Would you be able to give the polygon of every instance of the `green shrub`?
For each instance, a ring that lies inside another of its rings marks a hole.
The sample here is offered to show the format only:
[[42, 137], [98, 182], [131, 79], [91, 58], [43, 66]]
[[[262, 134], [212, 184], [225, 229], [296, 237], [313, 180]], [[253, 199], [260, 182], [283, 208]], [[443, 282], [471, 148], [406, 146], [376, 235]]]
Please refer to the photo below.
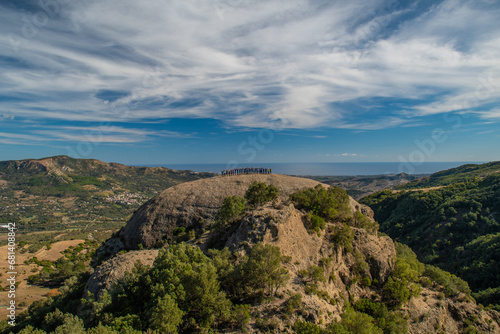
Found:
[[248, 255], [242, 258], [238, 265], [228, 272], [227, 277], [223, 283], [231, 293], [240, 299], [246, 292], [250, 295], [262, 294], [275, 295], [279, 288], [286, 284], [289, 279], [288, 271], [281, 265], [282, 259], [281, 251], [279, 247], [264, 244], [260, 242], [253, 246]]
[[354, 238], [354, 230], [350, 227], [344, 224], [341, 225], [343, 226], [336, 227], [336, 229], [332, 235], [332, 242], [346, 250], [348, 252], [352, 252], [353, 250], [352, 245]]
[[[142, 324], [149, 324], [153, 318], [161, 318], [169, 328], [173, 328], [179, 321], [180, 316], [184, 327], [192, 327], [211, 328], [217, 322], [229, 318], [230, 307], [231, 303], [220, 289], [216, 268], [211, 259], [204, 255], [199, 248], [182, 243], [166, 249], [161, 249], [152, 267], [137, 266], [132, 273], [126, 274], [116, 287], [112, 295], [112, 302], [107, 311], [117, 317], [133, 314], [140, 314]], [[159, 314], [168, 308], [174, 310], [174, 314], [166, 315], [164, 320]], [[155, 328], [161, 328], [161, 322], [155, 322], [150, 324]], [[176, 304], [180, 311], [176, 310]]]
[[302, 296], [300, 293], [296, 293], [289, 298], [285, 304], [285, 313], [289, 316], [293, 314], [294, 312], [302, 307]]
[[425, 265], [425, 269], [423, 275], [429, 278], [439, 284], [444, 286], [450, 294], [456, 294], [460, 292], [470, 295], [471, 294], [471, 290], [467, 282], [456, 276], [438, 268], [434, 266], [430, 265]]
[[372, 317], [364, 313], [357, 312], [351, 308], [347, 308], [347, 309], [342, 316], [342, 319], [340, 323], [345, 329], [351, 333], [362, 334], [383, 334], [383, 331], [375, 325], [374, 320]]
[[314, 265], [311, 266], [306, 269], [308, 270], [301, 270], [298, 272], [298, 276], [303, 279], [304, 283], [311, 283], [315, 285], [316, 285], [320, 282], [326, 282], [326, 277], [324, 276], [324, 272], [322, 268]]
[[294, 325], [294, 329], [295, 333], [300, 334], [322, 334], [326, 332], [322, 330], [322, 328], [315, 324], [308, 322], [300, 320], [296, 321]]
[[314, 231], [319, 233], [320, 231], [324, 230], [325, 226], [325, 219], [324, 219], [321, 217], [310, 213], [306, 216], [309, 222], [310, 228], [310, 229], [314, 230]]
[[345, 191], [337, 187], [330, 187], [326, 190], [320, 183], [315, 187], [302, 190], [290, 195], [290, 199], [298, 209], [302, 209], [312, 213], [312, 214], [327, 220], [332, 220], [337, 218], [342, 220], [350, 214], [349, 203], [349, 197]]
[[[477, 302], [482, 304], [482, 305], [491, 307], [492, 306], [499, 303], [500, 299], [500, 287], [498, 287], [493, 289], [489, 288], [485, 290], [480, 291], [477, 293], [473, 293], [473, 297]], [[497, 311], [500, 311], [500, 308], [496, 308]]]
[[389, 277], [383, 288], [383, 297], [387, 304], [393, 307], [398, 307], [403, 304], [409, 301], [411, 297], [418, 295], [419, 291], [417, 286], [413, 285], [405, 279], [401, 279], [397, 278]]
[[175, 227], [173, 231], [173, 235], [176, 236], [178, 236], [185, 233], [186, 231], [185, 227]]
[[354, 270], [357, 274], [359, 274], [363, 275], [369, 273], [369, 266], [365, 260], [363, 254], [356, 250], [353, 254], [355, 259]]
[[361, 211], [356, 211], [355, 215], [354, 216], [355, 222], [355, 226], [362, 228], [366, 230], [371, 233], [375, 233], [377, 232], [379, 227], [378, 223], [372, 221], [367, 217], [360, 212]]
[[370, 277], [366, 276], [364, 276], [361, 280], [361, 284], [366, 287], [370, 287], [372, 283]]
[[184, 312], [180, 310], [176, 302], [170, 295], [166, 294], [161, 298], [156, 301], [155, 306], [151, 309], [150, 314], [150, 328], [165, 333], [170, 333], [174, 334], [178, 333], [177, 328], [182, 323], [182, 319]]
[[248, 332], [247, 327], [249, 323], [250, 317], [250, 305], [236, 305], [234, 306], [233, 315], [234, 320], [235, 320], [239, 327], [243, 332]]
[[265, 203], [273, 200], [277, 198], [278, 194], [278, 188], [271, 184], [267, 185], [264, 183], [258, 182], [254, 182], [248, 189], [245, 194], [245, 198], [251, 206], [256, 206], [261, 205]]
[[217, 219], [224, 222], [230, 223], [237, 219], [243, 212], [245, 207], [246, 201], [245, 199], [238, 196], [227, 196], [224, 200], [220, 210], [217, 215]]

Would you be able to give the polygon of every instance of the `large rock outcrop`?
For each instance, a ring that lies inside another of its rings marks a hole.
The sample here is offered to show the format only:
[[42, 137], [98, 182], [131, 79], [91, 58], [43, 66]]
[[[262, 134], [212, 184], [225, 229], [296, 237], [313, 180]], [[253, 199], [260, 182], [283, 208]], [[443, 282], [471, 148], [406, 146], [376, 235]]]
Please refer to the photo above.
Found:
[[[176, 227], [193, 227], [197, 229], [214, 220], [225, 197], [235, 195], [242, 196], [251, 184], [256, 181], [275, 185], [281, 191], [278, 200], [247, 211], [242, 219], [230, 227], [211, 231], [206, 229], [188, 242], [205, 250], [215, 245], [219, 248], [226, 247], [236, 255], [245, 255], [258, 242], [279, 247], [282, 254], [289, 259], [283, 265], [291, 276], [288, 284], [281, 289], [281, 296], [269, 303], [256, 306], [255, 312], [262, 318], [276, 320], [277, 331], [291, 332], [291, 325], [300, 318], [318, 324], [339, 320], [347, 304], [365, 298], [382, 300], [383, 285], [393, 273], [396, 260], [395, 243], [388, 237], [355, 226], [347, 227], [340, 222], [328, 222], [322, 232], [312, 232], [308, 227], [306, 212], [299, 211], [288, 199], [289, 195], [297, 190], [317, 186], [317, 181], [280, 175], [245, 175], [243, 176], [219, 177], [186, 183], [168, 189], [142, 206], [123, 229], [100, 249], [101, 253], [115, 254], [121, 249], [132, 249], [132, 251], [109, 258], [96, 268], [85, 290], [99, 296], [105, 289], [110, 289], [127, 271], [131, 271], [137, 259], [150, 267], [153, 263], [157, 250], [136, 250], [141, 243], [144, 248], [151, 248], [166, 238], [174, 242], [173, 231]], [[434, 285], [424, 288], [422, 293], [404, 306], [403, 310], [408, 318], [409, 333], [435, 332], [462, 333], [472, 321], [475, 328], [488, 333], [498, 333], [500, 329], [498, 312], [481, 310], [470, 297], [464, 295], [453, 298], [444, 296], [439, 286]], [[320, 266], [323, 270], [326, 280], [318, 285], [318, 293], [309, 293], [300, 273], [312, 266]], [[303, 295], [301, 312], [285, 317], [282, 312], [288, 298], [297, 293]], [[371, 219], [371, 209], [350, 199], [350, 207], [354, 218], [355, 211], [360, 211]], [[346, 227], [352, 232], [348, 247], [338, 242], [337, 232]], [[251, 324], [253, 334], [259, 332], [258, 327]]]
[[[273, 174], [253, 174], [249, 175], [229, 176], [224, 177], [220, 176], [181, 184], [167, 189], [147, 202], [137, 210], [124, 228], [112, 239], [107, 242], [98, 252], [106, 257], [116, 253], [121, 250], [139, 249], [140, 245], [145, 248], [152, 248], [160, 241], [171, 238], [175, 227], [185, 227], [192, 226], [198, 228], [211, 221], [215, 220], [216, 215], [224, 199], [228, 196], [237, 195], [243, 197], [249, 186], [254, 182], [262, 182], [275, 185], [279, 190], [279, 196], [282, 200], [287, 199], [290, 194], [298, 190], [316, 186], [319, 182], [304, 178]], [[351, 199], [351, 208], [355, 209], [356, 205], [366, 215], [373, 217], [373, 213], [369, 207], [360, 204]]]

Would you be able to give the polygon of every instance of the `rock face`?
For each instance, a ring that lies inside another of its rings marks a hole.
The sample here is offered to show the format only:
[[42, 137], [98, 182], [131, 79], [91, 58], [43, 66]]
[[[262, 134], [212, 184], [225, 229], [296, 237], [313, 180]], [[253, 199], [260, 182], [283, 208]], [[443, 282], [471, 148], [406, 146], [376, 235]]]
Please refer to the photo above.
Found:
[[[262, 182], [275, 185], [280, 191], [279, 195], [281, 199], [285, 199], [292, 193], [298, 190], [316, 186], [319, 182], [308, 179], [274, 174], [263, 175], [259, 174], [248, 175], [216, 177], [185, 183], [169, 188], [140, 207], [115, 239], [109, 241], [100, 249], [101, 253], [113, 254], [123, 249], [138, 249], [140, 244], [145, 248], [152, 248], [159, 241], [165, 238], [171, 239], [175, 227], [185, 227], [189, 226], [200, 227], [209, 221], [214, 220], [223, 201], [227, 196], [236, 195], [243, 197], [249, 186], [254, 182]], [[351, 206], [359, 206], [362, 212], [373, 218], [373, 213], [369, 207], [360, 204], [352, 200]]]
[[[443, 293], [437, 291], [441, 287], [435, 287], [431, 289], [425, 287], [419, 296], [411, 299], [407, 307], [410, 318], [410, 334], [431, 333], [475, 333], [472, 331], [466, 331], [467, 326], [473, 326], [481, 333], [499, 333], [500, 314], [497, 312], [485, 312], [480, 310], [474, 302], [470, 298], [463, 294], [453, 297], [444, 298]], [[464, 322], [468, 323], [464, 326]]]
[[137, 261], [140, 261], [142, 265], [150, 266], [153, 264], [154, 260], [158, 254], [158, 249], [146, 250], [132, 251], [118, 255], [100, 265], [93, 273], [87, 282], [84, 292], [84, 296], [87, 296], [88, 292], [92, 293], [95, 297], [100, 297], [104, 290], [110, 290], [117, 281], [125, 275], [125, 272], [132, 272], [133, 269]]
[[[165, 238], [172, 238], [174, 228], [191, 226], [197, 228], [213, 220], [225, 197], [235, 195], [242, 196], [254, 181], [275, 185], [280, 191], [279, 199], [246, 212], [244, 217], [230, 228], [210, 232], [206, 231], [188, 242], [205, 250], [216, 244], [218, 248], [227, 247], [235, 254], [244, 255], [258, 242], [277, 246], [289, 260], [284, 264], [290, 276], [289, 282], [281, 291], [282, 295], [270, 304], [262, 305], [256, 310], [262, 318], [277, 319], [280, 330], [285, 331], [285, 322], [292, 323], [298, 318], [317, 323], [328, 323], [340, 317], [347, 302], [365, 298], [373, 298], [382, 294], [382, 285], [393, 272], [396, 258], [395, 246], [392, 239], [355, 227], [349, 227], [353, 233], [349, 251], [343, 245], [336, 242], [336, 236], [339, 230], [346, 227], [340, 222], [328, 222], [324, 231], [312, 233], [307, 227], [306, 214], [296, 208], [288, 200], [288, 196], [295, 191], [316, 186], [318, 181], [279, 175], [245, 175], [206, 179], [185, 183], [168, 189], [142, 206], [119, 233], [100, 248], [101, 253], [115, 254], [122, 249], [138, 249], [140, 244], [149, 249]], [[468, 296], [444, 297], [437, 286], [423, 288], [422, 293], [403, 308], [408, 316], [409, 333], [432, 333], [441, 330], [447, 333], [462, 333], [473, 319], [475, 328], [488, 333], [500, 333], [498, 312], [483, 312]], [[99, 295], [108, 289], [128, 271], [132, 270], [137, 259], [150, 267], [158, 251], [150, 249], [129, 252], [112, 257], [97, 267], [87, 284], [86, 291]], [[308, 293], [299, 273], [311, 266], [321, 266], [327, 279], [319, 285], [320, 294]], [[294, 314], [283, 321], [275, 311], [283, 307], [290, 295], [301, 293], [303, 306], [301, 315]], [[350, 206], [353, 215], [357, 210], [371, 218], [373, 211], [351, 199]], [[379, 284], [366, 284], [360, 278], [374, 282]]]

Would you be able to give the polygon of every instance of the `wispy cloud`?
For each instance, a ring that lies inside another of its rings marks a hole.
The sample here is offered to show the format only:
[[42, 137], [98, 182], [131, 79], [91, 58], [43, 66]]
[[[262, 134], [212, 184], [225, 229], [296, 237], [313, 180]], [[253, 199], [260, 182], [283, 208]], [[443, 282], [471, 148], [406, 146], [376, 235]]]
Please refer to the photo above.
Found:
[[500, 121], [500, 109], [491, 109], [493, 110], [478, 112], [481, 118], [486, 119], [490, 119], [495, 120], [499, 119]]
[[[378, 130], [393, 127], [425, 124], [416, 120], [429, 115], [460, 110], [474, 110], [500, 100], [498, 56], [500, 52], [499, 6], [494, 2], [449, 0], [436, 2], [418, 1], [395, 4], [389, 1], [311, 2], [301, 0], [240, 2], [220, 8], [212, 2], [199, 0], [172, 2], [118, 0], [72, 2], [61, 7], [58, 15], [51, 16], [32, 38], [23, 35], [27, 13], [10, 5], [0, 9], [0, 43], [5, 46], [0, 51], [0, 107], [8, 108], [16, 117], [35, 121], [106, 122], [135, 124], [173, 118], [209, 118], [218, 120], [228, 127], [268, 127], [278, 120], [284, 129], [338, 128], [358, 130]], [[404, 106], [405, 114], [389, 110], [385, 114], [373, 113], [369, 104], [361, 110], [339, 108], [337, 103], [377, 97], [414, 100]], [[109, 128], [101, 139], [106, 142], [138, 142], [154, 136], [188, 137], [192, 135], [166, 131], [152, 134], [142, 129]], [[94, 130], [73, 126], [59, 129], [58, 133], [42, 130], [32, 132], [40, 136], [74, 141], [83, 139], [81, 131]], [[495, 121], [499, 119], [497, 110], [479, 113], [480, 117]], [[42, 7], [32, 6], [31, 11], [43, 11]]]

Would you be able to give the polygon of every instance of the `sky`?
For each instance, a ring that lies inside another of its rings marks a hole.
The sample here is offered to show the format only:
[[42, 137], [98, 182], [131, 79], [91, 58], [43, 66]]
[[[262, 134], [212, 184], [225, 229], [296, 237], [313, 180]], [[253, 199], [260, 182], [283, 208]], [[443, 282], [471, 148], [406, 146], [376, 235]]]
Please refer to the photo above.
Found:
[[500, 160], [500, 0], [401, 1], [397, 0], [346, 1], [260, 0], [79, 0], [43, 0], [39, 1], [1, 0], [0, 8], [0, 161], [62, 155], [139, 165], [190, 163], [230, 163], [244, 165], [277, 162], [396, 162], [489, 161]]

